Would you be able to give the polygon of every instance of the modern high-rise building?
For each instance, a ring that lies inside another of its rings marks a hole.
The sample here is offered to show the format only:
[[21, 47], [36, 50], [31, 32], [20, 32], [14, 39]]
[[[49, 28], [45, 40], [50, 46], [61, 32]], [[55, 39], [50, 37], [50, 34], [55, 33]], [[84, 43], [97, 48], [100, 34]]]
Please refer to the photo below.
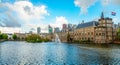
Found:
[[62, 27], [62, 32], [66, 32], [67, 30], [67, 24], [63, 24]]
[[71, 31], [72, 31], [72, 24], [68, 24], [68, 30]]
[[55, 27], [57, 28], [54, 28], [54, 33], [59, 33], [60, 31], [59, 27]]
[[120, 28], [120, 23], [118, 23], [118, 27]]
[[119, 25], [115, 24], [114, 23], [113, 28], [118, 28], [118, 26]]
[[34, 32], [30, 30], [29, 33], [32, 34]]
[[53, 33], [53, 29], [49, 24], [48, 26], [48, 31], [51, 35]]
[[39, 27], [37, 27], [37, 34], [40, 34], [41, 30], [41, 28]]
[[75, 30], [77, 26], [78, 25], [74, 24], [73, 23], [72, 30]]

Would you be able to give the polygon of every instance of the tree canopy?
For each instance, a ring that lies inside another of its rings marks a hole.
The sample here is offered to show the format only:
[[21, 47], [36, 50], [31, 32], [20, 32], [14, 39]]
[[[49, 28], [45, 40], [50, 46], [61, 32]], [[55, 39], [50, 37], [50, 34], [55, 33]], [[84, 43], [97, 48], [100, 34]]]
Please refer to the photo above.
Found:
[[119, 27], [118, 34], [118, 38], [120, 41], [120, 29]]
[[46, 42], [50, 40], [46, 38], [46, 39], [43, 38], [36, 34], [30, 34], [32, 35], [28, 35], [26, 38], [26, 41], [29, 42], [35, 43], [36, 42]]
[[0, 32], [0, 39], [8, 39], [8, 35], [6, 34], [1, 34]]
[[17, 39], [17, 35], [16, 34], [12, 34], [14, 35], [12, 36], [14, 40]]

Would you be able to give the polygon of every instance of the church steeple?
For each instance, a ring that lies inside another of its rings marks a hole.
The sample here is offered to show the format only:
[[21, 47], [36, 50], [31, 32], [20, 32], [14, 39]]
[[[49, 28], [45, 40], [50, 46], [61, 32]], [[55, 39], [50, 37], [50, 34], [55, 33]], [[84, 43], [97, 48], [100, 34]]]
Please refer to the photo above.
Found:
[[84, 23], [84, 20], [82, 20], [82, 23]]
[[104, 19], [104, 13], [102, 11], [101, 15], [101, 19]]

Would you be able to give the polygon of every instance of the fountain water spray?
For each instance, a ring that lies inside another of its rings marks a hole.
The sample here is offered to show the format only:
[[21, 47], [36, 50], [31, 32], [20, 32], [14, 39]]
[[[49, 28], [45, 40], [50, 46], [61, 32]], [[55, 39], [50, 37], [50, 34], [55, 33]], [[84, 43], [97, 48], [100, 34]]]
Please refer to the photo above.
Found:
[[60, 43], [61, 43], [60, 39], [58, 35], [59, 34], [55, 34], [55, 42]]

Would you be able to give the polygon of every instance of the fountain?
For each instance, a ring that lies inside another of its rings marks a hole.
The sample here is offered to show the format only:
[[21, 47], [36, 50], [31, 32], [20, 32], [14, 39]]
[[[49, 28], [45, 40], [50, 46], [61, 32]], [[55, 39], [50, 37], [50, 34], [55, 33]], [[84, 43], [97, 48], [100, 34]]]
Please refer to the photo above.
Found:
[[57, 43], [61, 43], [60, 39], [59, 38], [58, 34], [55, 34], [55, 42]]

